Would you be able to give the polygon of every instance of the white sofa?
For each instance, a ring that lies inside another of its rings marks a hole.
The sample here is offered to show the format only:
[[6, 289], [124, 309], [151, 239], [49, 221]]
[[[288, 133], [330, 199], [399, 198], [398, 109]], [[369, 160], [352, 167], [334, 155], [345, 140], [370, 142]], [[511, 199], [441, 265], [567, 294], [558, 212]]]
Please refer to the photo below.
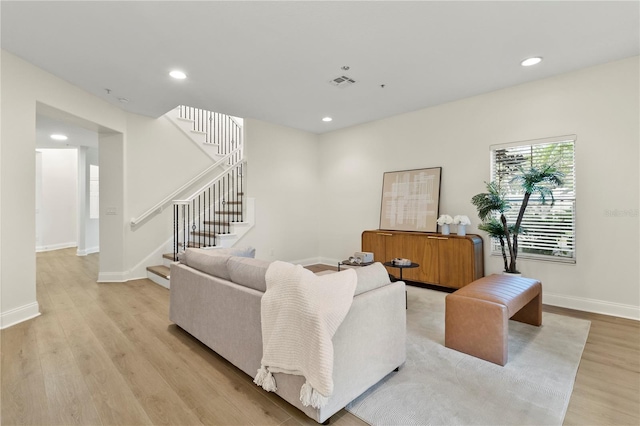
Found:
[[[252, 255], [251, 251], [246, 252], [188, 249], [179, 263], [171, 266], [170, 307], [170, 320], [179, 326], [250, 376], [255, 377], [262, 357], [261, 298], [266, 289], [265, 274], [270, 262], [248, 257], [233, 256], [232, 254]], [[406, 330], [405, 285], [402, 281], [391, 283], [384, 267], [378, 263], [370, 266], [357, 268], [358, 282], [352, 306], [333, 338], [334, 354], [334, 366], [333, 371], [334, 391], [326, 405], [318, 409], [300, 403], [300, 390], [305, 380], [302, 376], [274, 373], [278, 395], [316, 421], [322, 423], [384, 377], [404, 363], [406, 358]]]

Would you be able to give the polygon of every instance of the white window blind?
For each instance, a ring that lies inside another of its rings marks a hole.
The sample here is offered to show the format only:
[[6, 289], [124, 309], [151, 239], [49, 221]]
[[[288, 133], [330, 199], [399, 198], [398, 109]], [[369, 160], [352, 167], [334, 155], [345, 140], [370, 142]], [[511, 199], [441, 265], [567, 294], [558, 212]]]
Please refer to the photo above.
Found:
[[[576, 222], [575, 159], [574, 155], [576, 136], [572, 135], [561, 137], [491, 146], [492, 165], [491, 163], [492, 181], [497, 182], [504, 191], [512, 207], [504, 214], [510, 224], [514, 224], [524, 195], [517, 182], [512, 182], [514, 176], [520, 173], [519, 168], [529, 169], [551, 163], [564, 173], [563, 185], [552, 190], [554, 202], [548, 196], [544, 206], [538, 194], [532, 194], [522, 223], [525, 233], [518, 236], [518, 257], [560, 261], [575, 263], [575, 228]], [[499, 242], [494, 240], [491, 254], [501, 254]]]

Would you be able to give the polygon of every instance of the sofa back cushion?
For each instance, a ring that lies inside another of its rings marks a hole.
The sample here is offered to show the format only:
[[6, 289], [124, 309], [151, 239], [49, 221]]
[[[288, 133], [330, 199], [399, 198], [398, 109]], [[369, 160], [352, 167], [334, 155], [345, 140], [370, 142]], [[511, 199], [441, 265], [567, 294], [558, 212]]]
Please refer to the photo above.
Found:
[[230, 280], [235, 283], [241, 285], [263, 292], [266, 292], [266, 287], [265, 274], [271, 262], [263, 260], [251, 258], [236, 257], [232, 257], [227, 260], [227, 269], [230, 276]]
[[391, 283], [388, 272], [380, 262], [377, 262], [367, 266], [352, 268], [356, 270], [357, 278], [357, 285], [354, 296]]
[[230, 279], [226, 264], [231, 255], [211, 250], [193, 249], [187, 249], [184, 254], [181, 262], [193, 268], [213, 276], [228, 280]]
[[250, 247], [238, 248], [226, 248], [212, 247], [204, 249], [196, 248], [187, 248], [186, 251], [178, 253], [178, 259], [181, 263], [186, 264], [185, 259], [187, 252], [198, 252], [210, 255], [229, 255], [234, 256], [254, 258], [255, 256], [255, 248], [248, 246]]
[[253, 258], [255, 255], [255, 249], [251, 247], [246, 248], [222, 248], [206, 249], [188, 248], [181, 257], [180, 262], [195, 269], [213, 276], [264, 292], [266, 289], [265, 274], [270, 262], [265, 261]]

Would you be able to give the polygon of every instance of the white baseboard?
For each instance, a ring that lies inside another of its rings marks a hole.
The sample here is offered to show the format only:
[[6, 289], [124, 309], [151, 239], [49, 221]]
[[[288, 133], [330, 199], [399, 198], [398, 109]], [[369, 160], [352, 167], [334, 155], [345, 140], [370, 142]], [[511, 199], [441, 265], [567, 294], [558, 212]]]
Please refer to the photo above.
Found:
[[123, 272], [99, 272], [97, 283], [119, 282], [126, 282], [129, 278], [129, 271], [125, 271]]
[[38, 301], [4, 312], [0, 316], [0, 329], [4, 329], [17, 324], [36, 317], [40, 315]]
[[319, 263], [319, 258], [317, 257], [312, 257], [314, 258], [309, 258], [297, 260], [292, 260], [286, 262], [290, 263], [305, 266], [313, 265]]
[[543, 303], [549, 305], [567, 308], [577, 310], [613, 316], [636, 320], [640, 320], [640, 307], [632, 305], [628, 305], [605, 301], [578, 297], [544, 293], [543, 291]]
[[320, 257], [317, 263], [319, 264], [337, 267], [339, 262], [346, 259], [338, 259], [330, 258]]
[[173, 241], [173, 235], [164, 242], [132, 268], [128, 272], [126, 280], [132, 280], [146, 278], [147, 274], [146, 268], [149, 266], [155, 265], [162, 262], [162, 255], [173, 251], [173, 248], [169, 249]]
[[77, 256], [85, 256], [91, 254], [100, 252], [99, 247], [91, 247], [93, 248], [89, 248], [82, 250], [78, 249], [77, 252]]
[[66, 243], [62, 243], [51, 245], [40, 246], [36, 246], [36, 252], [42, 252], [51, 251], [68, 248], [77, 247], [77, 242], [68, 242]]

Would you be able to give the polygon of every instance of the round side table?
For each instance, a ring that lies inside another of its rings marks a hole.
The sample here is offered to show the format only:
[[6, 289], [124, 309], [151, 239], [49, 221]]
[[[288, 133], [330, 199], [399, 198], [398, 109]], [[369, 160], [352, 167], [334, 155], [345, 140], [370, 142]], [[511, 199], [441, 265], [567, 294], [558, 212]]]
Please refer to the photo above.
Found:
[[383, 265], [389, 267], [399, 268], [400, 272], [400, 281], [403, 281], [403, 269], [405, 269], [416, 268], [420, 266], [419, 264], [413, 262], [409, 265], [402, 265], [396, 264], [391, 261], [387, 261], [389, 262], [384, 262]]

